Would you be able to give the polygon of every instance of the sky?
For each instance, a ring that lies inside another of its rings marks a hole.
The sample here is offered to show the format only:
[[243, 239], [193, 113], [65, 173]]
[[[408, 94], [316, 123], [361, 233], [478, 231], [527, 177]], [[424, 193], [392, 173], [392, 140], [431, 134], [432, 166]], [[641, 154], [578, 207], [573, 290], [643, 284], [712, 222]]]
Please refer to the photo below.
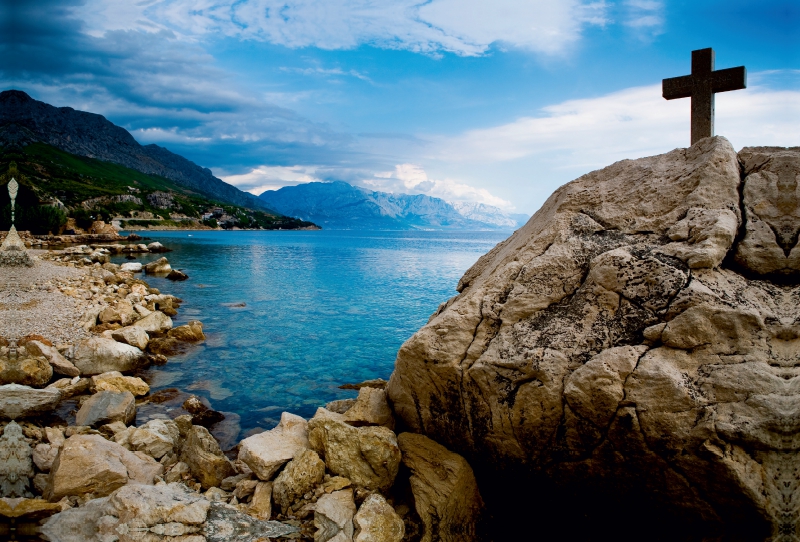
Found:
[[0, 5], [0, 89], [19, 89], [46, 103], [98, 113], [129, 130], [141, 144], [159, 144], [211, 170], [222, 179], [255, 194], [305, 182], [339, 180], [376, 190], [429, 195], [452, 201], [479, 202], [517, 213], [533, 214], [559, 185], [616, 161], [663, 153], [689, 144], [689, 99], [665, 101], [661, 96], [661, 79], [690, 73], [691, 50], [714, 47], [717, 69], [746, 65], [748, 89], [716, 94], [716, 134], [726, 136], [736, 149], [753, 145], [800, 146], [800, 3], [795, 0], [62, 0], [1, 0]]

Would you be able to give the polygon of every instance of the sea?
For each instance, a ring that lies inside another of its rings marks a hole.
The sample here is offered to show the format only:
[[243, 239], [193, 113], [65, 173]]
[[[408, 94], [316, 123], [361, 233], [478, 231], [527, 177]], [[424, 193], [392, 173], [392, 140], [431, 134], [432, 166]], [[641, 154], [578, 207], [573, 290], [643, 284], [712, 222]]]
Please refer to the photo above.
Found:
[[[156, 231], [136, 232], [173, 250], [165, 255], [173, 267], [184, 271], [190, 278], [182, 283], [151, 276], [144, 277], [150, 285], [184, 300], [174, 320], [176, 326], [194, 320], [202, 321], [207, 340], [172, 358], [163, 366], [152, 366], [141, 375], [151, 384], [151, 393], [174, 388], [197, 395], [238, 423], [236, 439], [276, 426], [284, 410], [308, 418], [329, 401], [355, 397], [355, 391], [339, 389], [339, 385], [377, 378], [389, 379], [399, 347], [423, 325], [440, 304], [457, 294], [456, 285], [465, 271], [510, 233], [499, 232], [382, 231]], [[137, 256], [142, 264], [161, 257], [160, 253]], [[117, 255], [112, 262], [125, 263], [125, 258]]]

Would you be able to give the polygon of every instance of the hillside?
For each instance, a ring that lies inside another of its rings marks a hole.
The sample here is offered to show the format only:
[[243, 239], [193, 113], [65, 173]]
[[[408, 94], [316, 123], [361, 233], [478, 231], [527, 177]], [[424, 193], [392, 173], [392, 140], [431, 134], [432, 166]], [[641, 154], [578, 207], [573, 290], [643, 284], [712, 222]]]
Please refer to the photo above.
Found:
[[[77, 227], [87, 229], [95, 219], [107, 221], [121, 217], [121, 227], [134, 228], [150, 226], [161, 227], [208, 227], [268, 229], [293, 229], [313, 227], [310, 223], [263, 210], [255, 210], [226, 203], [166, 178], [140, 172], [121, 165], [68, 153], [43, 143], [33, 143], [23, 146], [0, 148], [0, 221], [0, 229], [8, 229], [10, 222], [10, 209], [8, 195], [3, 188], [13, 175], [20, 184], [17, 219], [19, 229], [29, 229], [35, 233], [54, 232], [54, 213], [61, 213], [59, 224], [63, 225], [67, 216], [73, 218]], [[44, 215], [52, 222], [44, 223]]]
[[71, 154], [118, 164], [141, 173], [161, 177], [211, 199], [236, 205], [269, 211], [261, 200], [226, 183], [212, 175], [211, 171], [157, 145], [140, 145], [125, 129], [115, 125], [100, 115], [76, 110], [69, 107], [56, 107], [34, 99], [22, 91], [8, 90], [0, 93], [0, 145], [5, 149], [19, 149], [35, 143], [43, 143]]
[[[504, 230], [512, 230], [520, 226], [518, 222], [497, 208], [481, 205], [481, 213], [473, 213], [478, 219], [466, 216], [451, 204], [441, 199], [423, 195], [393, 194], [367, 190], [342, 182], [327, 183], [313, 182], [264, 192], [259, 196], [269, 207], [281, 213], [311, 221], [328, 229], [391, 229]], [[465, 209], [475, 212], [475, 207], [467, 205]]]

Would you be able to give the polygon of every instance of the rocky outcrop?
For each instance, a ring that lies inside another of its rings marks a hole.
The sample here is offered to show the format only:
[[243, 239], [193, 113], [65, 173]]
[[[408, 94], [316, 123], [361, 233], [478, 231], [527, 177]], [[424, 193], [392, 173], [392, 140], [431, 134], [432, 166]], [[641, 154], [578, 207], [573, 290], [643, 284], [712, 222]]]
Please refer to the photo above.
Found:
[[574, 495], [595, 491], [615, 501], [636, 506], [636, 494], [658, 504], [648, 508], [699, 524], [745, 530], [754, 536], [797, 531], [800, 511], [790, 496], [800, 492], [794, 472], [800, 447], [800, 398], [800, 286], [798, 235], [800, 228], [800, 149], [754, 148], [735, 153], [725, 138], [714, 137], [660, 156], [621, 162], [579, 178], [556, 191], [529, 223], [480, 259], [460, 280], [458, 295], [441, 306], [428, 323], [402, 346], [387, 390], [397, 413], [405, 425], [465, 455], [484, 472], [478, 479], [501, 492], [527, 478]]

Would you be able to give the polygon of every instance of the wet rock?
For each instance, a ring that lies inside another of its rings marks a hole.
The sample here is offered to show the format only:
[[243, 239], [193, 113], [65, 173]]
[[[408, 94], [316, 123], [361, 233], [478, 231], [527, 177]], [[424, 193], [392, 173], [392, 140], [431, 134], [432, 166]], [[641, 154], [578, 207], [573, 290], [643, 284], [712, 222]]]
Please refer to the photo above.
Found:
[[353, 498], [352, 490], [335, 491], [335, 492], [321, 496], [317, 502], [314, 514], [314, 524], [317, 529], [314, 538], [314, 542], [352, 542], [354, 533], [353, 518], [356, 512], [356, 508]]
[[402, 519], [380, 494], [373, 493], [364, 500], [354, 518], [355, 535], [354, 542], [401, 542], [405, 534], [404, 524]]
[[196, 320], [192, 320], [188, 324], [176, 327], [172, 329], [168, 332], [168, 336], [186, 342], [197, 342], [205, 340], [205, 336], [203, 332], [203, 326], [201, 322]]
[[0, 418], [11, 419], [16, 419], [35, 415], [52, 411], [58, 403], [62, 396], [61, 391], [52, 388], [36, 389], [16, 384], [0, 385]]
[[192, 426], [187, 435], [181, 451], [180, 460], [188, 465], [192, 474], [201, 484], [204, 489], [220, 485], [225, 478], [234, 474], [234, 469], [229, 460], [225, 457], [216, 441], [206, 428], [199, 426]]
[[388, 405], [386, 393], [384, 390], [365, 386], [360, 389], [358, 397], [353, 406], [344, 413], [344, 420], [349, 424], [357, 427], [373, 425], [386, 427], [392, 430], [394, 429], [394, 417]]
[[180, 352], [183, 344], [177, 339], [170, 337], [157, 337], [150, 340], [148, 344], [148, 352], [166, 356], [172, 356]]
[[144, 266], [145, 274], [167, 274], [173, 270], [166, 257], [161, 257], [159, 259], [149, 263]]
[[381, 378], [367, 380], [359, 383], [352, 383], [344, 384], [339, 386], [340, 389], [349, 390], [360, 390], [365, 387], [369, 387], [377, 389], [385, 389], [388, 383], [387, 381]]
[[296, 455], [286, 466], [276, 478], [273, 487], [273, 497], [275, 502], [281, 509], [282, 513], [286, 514], [290, 506], [301, 497], [322, 482], [325, 474], [325, 464], [313, 450], [304, 450]]
[[95, 375], [113, 371], [126, 372], [135, 370], [146, 362], [146, 358], [143, 352], [136, 347], [118, 342], [109, 338], [93, 337], [79, 342], [75, 347], [73, 358], [73, 364], [80, 370], [82, 375]]
[[309, 446], [320, 454], [331, 473], [346, 477], [357, 485], [370, 489], [386, 490], [392, 486], [400, 464], [400, 452], [395, 434], [385, 427], [352, 427], [342, 420], [328, 414], [321, 413], [308, 422]]
[[354, 399], [343, 399], [329, 402], [325, 405], [325, 409], [332, 412], [339, 414], [343, 414], [355, 404], [356, 400]]
[[177, 281], [185, 281], [190, 277], [183, 272], [178, 270], [172, 269], [169, 273], [166, 278], [170, 280]]
[[403, 463], [411, 472], [410, 482], [416, 510], [424, 525], [422, 542], [430, 542], [436, 540], [460, 540], [467, 541], [476, 539], [476, 528], [483, 505], [472, 469], [464, 458], [422, 435], [407, 433], [402, 433], [397, 437], [403, 454]]
[[142, 484], [152, 484], [155, 476], [163, 474], [163, 466], [151, 459], [148, 461], [127, 450], [118, 444], [105, 440], [101, 435], [74, 435], [67, 439], [51, 470], [50, 489], [46, 497], [49, 501], [57, 501], [66, 496], [91, 494], [95, 496], [105, 496], [131, 481]]
[[238, 459], [247, 465], [261, 480], [269, 481], [280, 468], [294, 457], [297, 453], [309, 448], [308, 433], [308, 424], [303, 418], [289, 413], [284, 412], [278, 426], [271, 430], [249, 437], [241, 442]]
[[172, 319], [160, 311], [153, 311], [151, 313], [134, 323], [133, 326], [141, 329], [152, 335], [156, 335], [165, 333], [172, 329], [173, 325]]
[[179, 442], [180, 434], [177, 424], [171, 420], [154, 419], [149, 421], [136, 429], [130, 436], [128, 440], [132, 450], [141, 451], [156, 459], [160, 459], [164, 456], [173, 452]]
[[111, 337], [115, 340], [138, 348], [143, 351], [146, 348], [149, 341], [149, 336], [145, 330], [140, 327], [132, 326], [127, 326], [111, 332]]
[[116, 421], [120, 421], [128, 426], [132, 423], [136, 415], [135, 397], [129, 392], [99, 391], [85, 401], [76, 415], [76, 424], [80, 426], [89, 426], [96, 427]]
[[92, 379], [94, 386], [97, 391], [110, 391], [123, 392], [127, 391], [131, 393], [135, 396], [143, 396], [149, 393], [150, 388], [141, 378], [137, 377], [123, 376], [119, 371], [112, 371], [102, 374], [93, 376]]

